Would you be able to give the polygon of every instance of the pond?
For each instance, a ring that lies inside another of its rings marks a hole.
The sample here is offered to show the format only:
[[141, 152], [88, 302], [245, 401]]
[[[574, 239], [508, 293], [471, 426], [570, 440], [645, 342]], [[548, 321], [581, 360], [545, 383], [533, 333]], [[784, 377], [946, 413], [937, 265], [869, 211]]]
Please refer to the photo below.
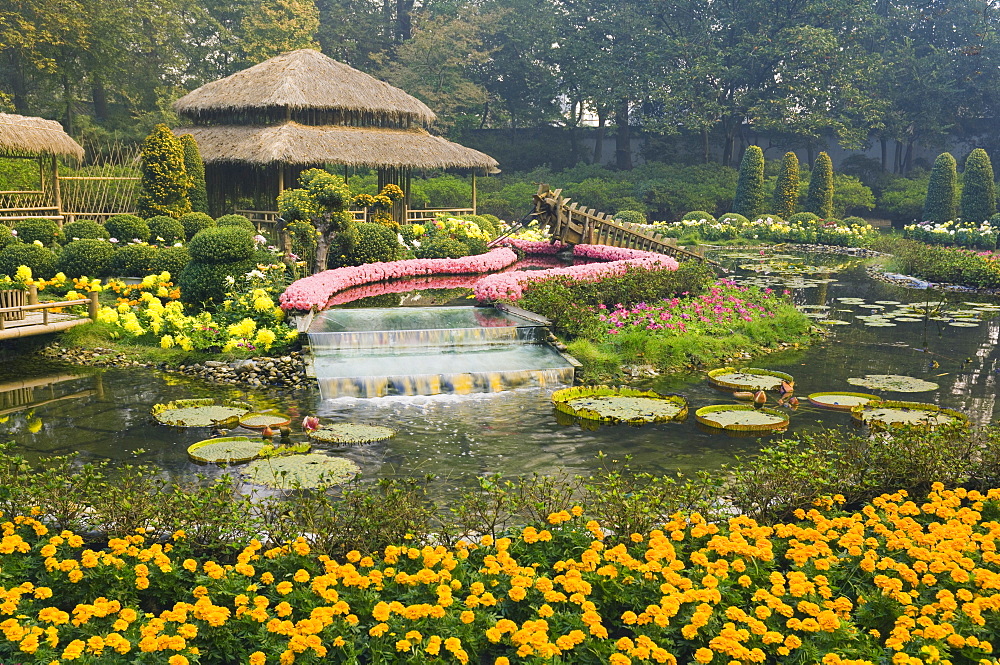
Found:
[[[600, 452], [615, 460], [630, 455], [637, 467], [654, 473], [717, 468], [759, 448], [769, 437], [738, 438], [700, 427], [690, 415], [685, 422], [631, 427], [622, 425], [587, 428], [557, 420], [549, 399], [552, 386], [483, 394], [320, 399], [319, 390], [254, 394], [148, 369], [83, 370], [32, 362], [30, 368], [13, 361], [0, 366], [1, 415], [4, 438], [29, 457], [79, 452], [83, 458], [140, 461], [156, 464], [170, 475], [221, 474], [226, 470], [190, 463], [185, 450], [191, 443], [207, 437], [207, 432], [153, 425], [148, 412], [153, 403], [188, 397], [226, 397], [250, 399], [261, 407], [273, 407], [295, 418], [317, 413], [324, 422], [368, 422], [398, 429], [396, 437], [372, 445], [342, 447], [336, 453], [357, 463], [366, 478], [430, 473], [438, 477], [442, 493], [473, 484], [476, 477], [491, 473], [585, 474], [601, 467]], [[810, 407], [804, 396], [816, 391], [874, 391], [848, 384], [848, 379], [878, 374], [906, 375], [939, 384], [936, 390], [917, 393], [883, 393], [891, 398], [929, 402], [966, 413], [974, 423], [984, 424], [997, 417], [997, 379], [1000, 372], [1000, 318], [988, 297], [905, 289], [868, 278], [864, 260], [835, 255], [760, 255], [755, 252], [722, 252], [717, 258], [736, 267], [736, 279], [791, 289], [795, 302], [817, 319], [843, 322], [829, 325], [830, 335], [807, 349], [781, 352], [754, 361], [754, 365], [793, 374], [801, 404], [791, 415], [790, 433], [823, 426], [852, 428], [849, 414]], [[687, 396], [692, 408], [735, 400], [709, 386], [702, 372], [650, 379], [644, 387]], [[403, 304], [470, 304], [459, 284], [450, 291], [392, 296]], [[921, 313], [896, 303], [939, 302]], [[804, 273], [790, 266], [800, 261], [825, 268]]]

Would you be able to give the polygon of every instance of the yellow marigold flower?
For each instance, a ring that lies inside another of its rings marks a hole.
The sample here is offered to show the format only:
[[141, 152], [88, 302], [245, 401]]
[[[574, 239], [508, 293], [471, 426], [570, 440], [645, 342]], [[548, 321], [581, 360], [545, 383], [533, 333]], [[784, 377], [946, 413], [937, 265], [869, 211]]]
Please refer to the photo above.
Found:
[[279, 594], [283, 595], [287, 595], [293, 590], [293, 586], [291, 582], [287, 581], [282, 581], [276, 585], [275, 589]]
[[467, 624], [472, 623], [475, 619], [475, 613], [469, 610], [464, 610], [460, 615], [460, 619], [462, 623]]
[[373, 637], [380, 637], [388, 632], [389, 628], [388, 624], [384, 623], [379, 623], [372, 627], [369, 631], [369, 635]]
[[395, 647], [398, 652], [408, 651], [412, 648], [412, 644], [408, 640], [402, 639], [395, 642]]
[[168, 659], [168, 665], [188, 665], [189, 661], [186, 657], [181, 655], [175, 654]]

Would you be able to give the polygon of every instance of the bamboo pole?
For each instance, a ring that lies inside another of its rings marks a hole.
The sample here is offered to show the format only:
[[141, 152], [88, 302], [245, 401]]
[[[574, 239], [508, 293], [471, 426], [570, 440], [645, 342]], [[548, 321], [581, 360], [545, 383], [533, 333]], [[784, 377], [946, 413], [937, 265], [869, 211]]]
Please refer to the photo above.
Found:
[[472, 176], [472, 205], [473, 215], [477, 214], [477, 176], [475, 171], [473, 171]]

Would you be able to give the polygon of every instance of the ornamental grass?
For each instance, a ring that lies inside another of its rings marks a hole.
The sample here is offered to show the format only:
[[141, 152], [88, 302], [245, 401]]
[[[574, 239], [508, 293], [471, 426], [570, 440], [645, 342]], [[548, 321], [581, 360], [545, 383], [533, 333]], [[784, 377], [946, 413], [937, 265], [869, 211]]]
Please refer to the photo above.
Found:
[[768, 526], [742, 516], [711, 523], [696, 513], [666, 516], [659, 527], [643, 532], [611, 534], [576, 504], [501, 537], [437, 545], [404, 540], [369, 556], [355, 550], [338, 559], [314, 554], [304, 537], [270, 548], [250, 539], [229, 564], [197, 555], [183, 530], [161, 540], [140, 532], [96, 546], [74, 532], [52, 530], [36, 516], [10, 516], [1, 525], [0, 656], [5, 662], [60, 663], [491, 663], [792, 663], [855, 664], [992, 663], [1000, 602], [997, 546], [1000, 490], [972, 491], [935, 484], [924, 499], [911, 500], [904, 491], [884, 494], [855, 510], [845, 510], [842, 496], [822, 497], [792, 521]]

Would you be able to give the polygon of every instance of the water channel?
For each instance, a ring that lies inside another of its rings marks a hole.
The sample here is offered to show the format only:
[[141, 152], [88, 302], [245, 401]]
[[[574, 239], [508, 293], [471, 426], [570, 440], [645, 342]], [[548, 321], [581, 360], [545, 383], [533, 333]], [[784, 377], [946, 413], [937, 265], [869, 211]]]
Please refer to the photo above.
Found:
[[[140, 461], [157, 465], [173, 476], [225, 474], [226, 470], [194, 464], [187, 459], [186, 446], [207, 436], [207, 431], [168, 428], [153, 424], [148, 411], [154, 403], [189, 397], [240, 397], [298, 418], [317, 413], [324, 422], [370, 422], [399, 429], [397, 437], [376, 444], [341, 448], [334, 453], [356, 461], [366, 478], [433, 473], [440, 479], [442, 491], [471, 485], [475, 477], [494, 472], [513, 475], [531, 472], [585, 474], [600, 467], [599, 452], [616, 459], [629, 454], [643, 470], [666, 472], [716, 468], [764, 445], [769, 437], [737, 438], [702, 428], [693, 420], [640, 427], [604, 426], [593, 429], [558, 421], [549, 402], [552, 386], [462, 395], [321, 398], [320, 391], [250, 393], [208, 384], [174, 374], [145, 369], [86, 370], [58, 365], [43, 365], [32, 359], [29, 363], [13, 361], [0, 365], [0, 391], [17, 381], [21, 387], [0, 393], [0, 433], [28, 458], [78, 452], [82, 458]], [[817, 391], [862, 390], [847, 383], [848, 378], [876, 374], [902, 374], [937, 382], [937, 391], [912, 394], [886, 393], [889, 398], [930, 402], [966, 413], [974, 423], [984, 424], [997, 418], [997, 379], [1000, 372], [1000, 316], [974, 307], [997, 302], [995, 298], [907, 289], [868, 278], [864, 260], [837, 255], [796, 255], [808, 264], [839, 267], [838, 272], [767, 276], [739, 269], [738, 278], [791, 289], [796, 303], [820, 318], [842, 320], [845, 325], [830, 325], [831, 334], [807, 349], [781, 352], [756, 360], [753, 365], [792, 373], [798, 396]], [[734, 401], [708, 385], [702, 372], [650, 379], [645, 387], [686, 395], [693, 409], [701, 406]], [[804, 401], [791, 415], [790, 432], [822, 427], [852, 428], [849, 415], [813, 408]], [[393, 294], [390, 300], [412, 304], [470, 305], [464, 290]], [[899, 315], [889, 322], [876, 316], [904, 303], [947, 300], [941, 320]], [[720, 258], [735, 266], [754, 264], [754, 255], [722, 251]]]

